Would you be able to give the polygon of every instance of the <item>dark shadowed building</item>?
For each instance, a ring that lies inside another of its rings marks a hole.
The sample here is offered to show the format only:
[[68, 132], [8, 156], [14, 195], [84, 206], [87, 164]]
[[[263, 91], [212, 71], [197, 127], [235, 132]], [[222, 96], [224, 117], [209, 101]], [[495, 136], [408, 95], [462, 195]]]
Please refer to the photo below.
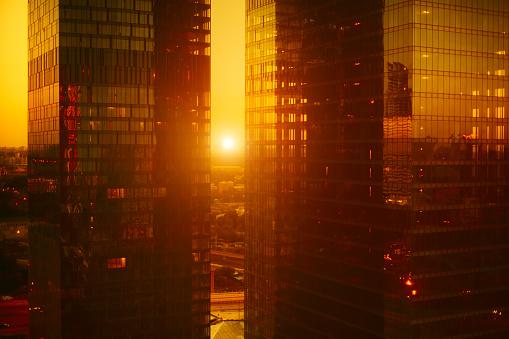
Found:
[[30, 337], [37, 338], [209, 338], [210, 267], [209, 262], [210, 130], [210, 0], [45, 0], [29, 0], [28, 4], [29, 116], [29, 214], [33, 225], [30, 235]]
[[507, 1], [444, 0], [440, 1], [356, 0], [247, 0], [246, 35], [246, 304], [246, 338], [507, 338], [509, 334], [509, 118], [507, 114], [509, 89], [509, 5]]

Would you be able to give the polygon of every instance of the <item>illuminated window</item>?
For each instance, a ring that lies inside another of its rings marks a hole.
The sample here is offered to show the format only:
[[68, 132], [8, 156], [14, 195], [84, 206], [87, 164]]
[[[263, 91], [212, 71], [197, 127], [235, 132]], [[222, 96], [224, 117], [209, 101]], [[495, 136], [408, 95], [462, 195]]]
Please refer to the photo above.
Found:
[[295, 129], [291, 129], [288, 131], [289, 139], [290, 140], [295, 140]]
[[156, 197], [165, 197], [166, 195], [166, 187], [162, 187], [158, 188], [154, 188], [153, 191], [153, 196]]
[[505, 126], [497, 126], [497, 139], [505, 139]]
[[496, 107], [496, 117], [499, 118], [505, 118], [505, 107]]
[[124, 188], [120, 188], [118, 189], [108, 189], [108, 198], [124, 198], [125, 194], [125, 190]]
[[122, 268], [126, 267], [126, 258], [115, 258], [111, 259], [108, 259], [108, 267], [109, 269], [114, 268]]

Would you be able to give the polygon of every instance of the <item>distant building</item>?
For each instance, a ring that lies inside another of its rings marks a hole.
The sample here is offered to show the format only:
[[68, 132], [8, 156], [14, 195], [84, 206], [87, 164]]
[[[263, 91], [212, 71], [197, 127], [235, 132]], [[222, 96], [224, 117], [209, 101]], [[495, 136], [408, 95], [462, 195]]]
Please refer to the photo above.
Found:
[[30, 224], [28, 217], [13, 217], [11, 218], [0, 218], [0, 241], [5, 240], [28, 240], [28, 231]]
[[27, 165], [27, 151], [24, 147], [16, 148], [9, 148], [5, 147], [0, 150], [0, 173], [4, 172], [6, 173], [10, 173], [25, 172]]
[[211, 193], [217, 193], [218, 191], [218, 186], [213, 184], [211, 184]]
[[233, 190], [234, 186], [234, 185], [233, 181], [222, 181], [218, 183], [218, 193], [220, 194], [224, 192], [228, 192]]
[[509, 338], [509, 145], [509, 57], [509, 6], [506, 0], [483, 1], [315, 0], [250, 0], [246, 2], [246, 239], [246, 305], [245, 312], [246, 338]]
[[235, 192], [244, 193], [245, 187], [245, 185], [243, 184], [236, 184], [238, 185], [234, 185], [233, 189]]
[[30, 338], [209, 338], [210, 261], [209, 257], [210, 151], [210, 0], [157, 0], [123, 1], [113, 0], [41, 1], [29, 0], [28, 5], [28, 63], [29, 215], [34, 225], [30, 233]]

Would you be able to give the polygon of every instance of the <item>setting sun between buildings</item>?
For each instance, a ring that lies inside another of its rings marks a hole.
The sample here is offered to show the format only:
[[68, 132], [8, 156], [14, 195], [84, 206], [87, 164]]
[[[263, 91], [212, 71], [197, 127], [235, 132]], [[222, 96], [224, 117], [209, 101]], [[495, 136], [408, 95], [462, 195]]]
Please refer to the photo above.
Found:
[[232, 138], [226, 137], [228, 138], [224, 138], [222, 142], [223, 149], [228, 150], [232, 149], [233, 145], [234, 147], [234, 142]]

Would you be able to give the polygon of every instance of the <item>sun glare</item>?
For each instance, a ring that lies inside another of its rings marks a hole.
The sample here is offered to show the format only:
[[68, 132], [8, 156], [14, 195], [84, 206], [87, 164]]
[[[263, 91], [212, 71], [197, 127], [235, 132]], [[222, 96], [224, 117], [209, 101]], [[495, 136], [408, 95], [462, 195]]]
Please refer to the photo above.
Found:
[[222, 144], [224, 149], [228, 150], [232, 148], [234, 144], [233, 140], [230, 138], [224, 138]]

